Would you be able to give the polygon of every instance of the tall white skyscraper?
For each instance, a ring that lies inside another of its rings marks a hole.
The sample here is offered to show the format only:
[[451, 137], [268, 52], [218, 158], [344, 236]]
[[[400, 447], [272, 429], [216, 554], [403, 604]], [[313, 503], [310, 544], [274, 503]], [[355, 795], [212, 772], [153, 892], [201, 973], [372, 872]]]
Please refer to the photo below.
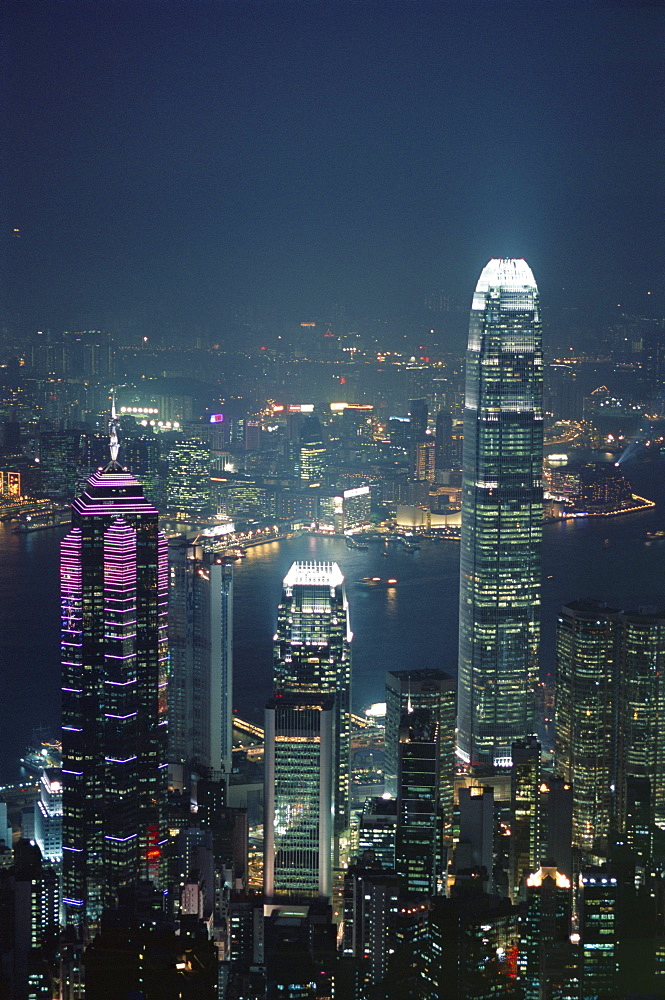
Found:
[[534, 733], [540, 621], [541, 577], [543, 420], [542, 415], [542, 343], [538, 290], [531, 270], [524, 260], [493, 259], [483, 269], [473, 297], [466, 364], [461, 543], [458, 696], [458, 754], [465, 763], [510, 766], [512, 743]]

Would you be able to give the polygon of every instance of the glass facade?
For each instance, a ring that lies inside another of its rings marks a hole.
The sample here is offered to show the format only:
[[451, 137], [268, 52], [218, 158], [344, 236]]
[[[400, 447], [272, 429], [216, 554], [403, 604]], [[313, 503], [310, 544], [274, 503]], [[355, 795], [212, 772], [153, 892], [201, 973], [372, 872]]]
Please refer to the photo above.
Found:
[[511, 800], [512, 822], [509, 852], [510, 860], [510, 880], [509, 891], [514, 902], [518, 900], [524, 877], [536, 870], [540, 856], [540, 794], [539, 790], [541, 767], [541, 747], [534, 736], [513, 745], [512, 751], [513, 763], [511, 771]]
[[458, 731], [458, 754], [465, 763], [510, 766], [512, 743], [535, 732], [535, 692], [540, 624], [543, 426], [542, 417], [542, 345], [538, 290], [531, 270], [523, 260], [491, 260], [481, 274], [473, 299], [466, 365], [461, 542]]
[[211, 514], [210, 448], [203, 440], [193, 438], [177, 442], [170, 450], [168, 456], [167, 507], [175, 516], [185, 518], [204, 518]]
[[626, 612], [619, 617], [620, 633], [618, 730], [620, 735], [618, 770], [621, 778], [618, 791], [620, 797], [619, 812], [623, 825], [627, 809], [626, 780], [629, 775], [646, 779], [650, 782], [651, 810], [653, 820], [660, 829], [665, 829], [665, 613], [652, 608], [643, 608], [636, 612]]
[[334, 805], [335, 831], [338, 835], [349, 827], [350, 744], [351, 668], [351, 634], [343, 574], [336, 563], [301, 562], [293, 564], [285, 579], [282, 600], [278, 608], [277, 632], [274, 638], [274, 686], [276, 694], [335, 695], [335, 774]]
[[304, 421], [301, 428], [299, 447], [299, 477], [302, 483], [324, 482], [326, 474], [327, 452], [320, 423], [317, 417], [309, 416]]
[[416, 709], [403, 714], [400, 725], [399, 742], [396, 854], [395, 866], [406, 893], [432, 895], [436, 890], [442, 842], [442, 819], [438, 802], [439, 772], [439, 742], [438, 725], [433, 712], [426, 709]]
[[555, 755], [557, 773], [573, 786], [573, 846], [587, 850], [606, 839], [613, 825], [618, 831], [626, 831], [630, 796], [626, 793], [629, 778], [648, 781], [651, 817], [658, 827], [665, 829], [665, 694], [663, 681], [665, 662], [665, 614], [652, 608], [621, 612], [598, 602], [581, 600], [564, 606], [557, 622], [557, 685]]
[[334, 699], [292, 695], [277, 697], [266, 706], [265, 754], [264, 890], [267, 896], [283, 894], [308, 897], [331, 894], [333, 749], [334, 743]]
[[63, 899], [67, 923], [96, 923], [105, 905], [114, 905], [118, 887], [147, 879], [159, 883], [163, 827], [162, 806], [166, 796], [166, 722], [168, 574], [167, 541], [159, 531], [157, 510], [144, 498], [139, 482], [114, 464], [90, 478], [85, 491], [72, 505], [72, 529], [61, 543], [62, 671]]
[[579, 849], [591, 850], [595, 842], [607, 838], [614, 810], [612, 790], [616, 782], [614, 751], [614, 675], [617, 612], [594, 602], [578, 601], [565, 606], [557, 621], [557, 691], [555, 741], [556, 772], [573, 786], [573, 809], [572, 844]]
[[579, 920], [581, 943], [581, 986], [580, 995], [585, 998], [591, 998], [615, 995], [617, 972], [617, 900], [618, 892], [617, 879], [611, 876], [603, 869], [583, 869], [579, 877]]
[[205, 551], [201, 545], [189, 545], [180, 538], [171, 542], [169, 553], [170, 590], [169, 597], [169, 637], [170, 659], [169, 684], [169, 759], [176, 762], [188, 761], [205, 767], [230, 773], [232, 767], [233, 603], [233, 566], [220, 555]]
[[439, 785], [438, 792], [438, 803], [443, 815], [444, 830], [450, 836], [453, 819], [453, 794], [455, 763], [455, 711], [457, 687], [455, 679], [441, 671], [425, 669], [392, 672], [386, 673], [385, 773], [386, 790], [396, 796], [399, 755], [400, 725], [404, 713], [419, 709], [429, 710], [437, 724], [439, 745], [438, 752]]

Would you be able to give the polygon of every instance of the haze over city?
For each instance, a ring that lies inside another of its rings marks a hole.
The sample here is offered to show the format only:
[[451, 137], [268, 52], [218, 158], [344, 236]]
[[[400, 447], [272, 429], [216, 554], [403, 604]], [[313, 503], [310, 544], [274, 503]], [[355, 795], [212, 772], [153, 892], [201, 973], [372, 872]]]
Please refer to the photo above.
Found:
[[[476, 275], [490, 256], [525, 257], [535, 271], [557, 335], [577, 335], [621, 306], [631, 313], [662, 314], [663, 21], [658, 3], [392, 2], [367, 3], [6, 3], [2, 16], [4, 112], [2, 228], [5, 318], [22, 330], [102, 328], [122, 337], [168, 333], [189, 344], [198, 336], [229, 346], [242, 314], [252, 326], [275, 333], [277, 325], [314, 318], [356, 326], [380, 322], [385, 333], [409, 334], [417, 323], [426, 327], [425, 302], [441, 291], [464, 311]], [[461, 341], [464, 321], [453, 330]]]
[[665, 994], [665, 298], [663, 290], [665, 8], [655, 3], [524, 0], [193, 0], [25, 1], [0, 9], [0, 181], [0, 1000], [576, 1000], [660, 1000]]

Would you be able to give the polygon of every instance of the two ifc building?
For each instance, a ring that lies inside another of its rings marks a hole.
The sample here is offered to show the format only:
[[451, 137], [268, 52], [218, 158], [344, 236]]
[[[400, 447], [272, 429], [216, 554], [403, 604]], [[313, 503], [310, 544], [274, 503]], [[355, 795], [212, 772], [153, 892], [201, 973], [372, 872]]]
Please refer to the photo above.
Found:
[[463, 466], [459, 638], [458, 756], [469, 765], [510, 766], [513, 743], [535, 732], [535, 694], [540, 625], [541, 577], [543, 421], [542, 412], [542, 341], [538, 290], [531, 270], [524, 260], [494, 259], [482, 271], [473, 298], [466, 365]]
[[168, 555], [167, 540], [159, 530], [157, 509], [144, 498], [141, 485], [115, 462], [90, 478], [83, 494], [72, 505], [72, 529], [61, 543], [61, 608], [63, 799], [63, 905], [67, 924], [96, 924], [105, 905], [113, 905], [118, 887], [145, 879], [159, 884], [161, 849], [165, 834], [162, 811], [166, 796], [166, 726]]

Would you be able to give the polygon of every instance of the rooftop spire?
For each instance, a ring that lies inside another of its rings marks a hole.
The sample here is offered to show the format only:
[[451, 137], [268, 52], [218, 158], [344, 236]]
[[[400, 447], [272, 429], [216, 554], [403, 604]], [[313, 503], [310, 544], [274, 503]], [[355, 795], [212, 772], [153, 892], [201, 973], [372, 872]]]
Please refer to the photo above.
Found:
[[115, 389], [112, 389], [111, 413], [108, 426], [109, 428], [111, 462], [104, 471], [108, 471], [113, 469], [120, 468], [117, 459], [119, 450], [118, 427], [118, 419], [115, 404]]

